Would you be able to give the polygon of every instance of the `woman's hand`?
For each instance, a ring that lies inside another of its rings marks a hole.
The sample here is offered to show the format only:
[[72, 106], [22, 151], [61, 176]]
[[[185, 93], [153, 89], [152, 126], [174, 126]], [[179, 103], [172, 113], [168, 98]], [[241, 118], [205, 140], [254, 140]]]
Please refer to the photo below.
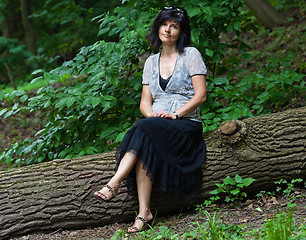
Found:
[[[160, 111], [162, 110], [158, 111], [152, 113], [152, 117], [158, 117], [167, 118], [174, 119], [175, 118], [175, 115], [174, 114], [170, 114], [164, 111]], [[174, 118], [173, 117], [172, 115], [174, 115]]]

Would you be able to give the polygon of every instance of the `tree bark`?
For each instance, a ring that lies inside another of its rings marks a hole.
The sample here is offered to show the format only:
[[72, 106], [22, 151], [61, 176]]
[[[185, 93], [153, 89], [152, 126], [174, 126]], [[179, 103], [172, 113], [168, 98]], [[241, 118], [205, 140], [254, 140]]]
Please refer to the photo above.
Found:
[[31, 52], [35, 55], [36, 54], [35, 39], [34, 32], [34, 28], [32, 22], [30, 18], [31, 12], [31, 1], [29, 0], [20, 0], [21, 10], [22, 16], [22, 20], [24, 28], [27, 45], [27, 50]]
[[[113, 176], [115, 163], [114, 152], [71, 159], [61, 159], [35, 165], [0, 172], [0, 239], [3, 239], [32, 232], [82, 228], [90, 226], [102, 226], [116, 222], [129, 221], [133, 219], [137, 210], [137, 198], [127, 194], [126, 187], [122, 184], [118, 195], [109, 203], [102, 202], [93, 197], [93, 192], [101, 188]], [[216, 188], [215, 183], [220, 182], [227, 176], [233, 177], [237, 173], [243, 178], [252, 177], [257, 180], [247, 189], [247, 193], [256, 194], [260, 190], [267, 190], [273, 187], [276, 180], [283, 179], [303, 178], [306, 174], [305, 159], [306, 107], [279, 113], [251, 118], [240, 121], [236, 120], [224, 123], [217, 130], [205, 134], [205, 139], [207, 143], [207, 160], [203, 166], [203, 180], [201, 192], [192, 202], [181, 202], [162, 192], [154, 190], [152, 196], [152, 211], [157, 210], [159, 215], [181, 211], [182, 207], [194, 206], [195, 203], [201, 203], [211, 196], [209, 192]]]
[[255, 11], [255, 15], [257, 19], [262, 25], [271, 30], [276, 27], [282, 25], [286, 19], [287, 15], [282, 12], [278, 11], [272, 6], [270, 4], [267, 0], [245, 0], [245, 2], [248, 6], [250, 9]]

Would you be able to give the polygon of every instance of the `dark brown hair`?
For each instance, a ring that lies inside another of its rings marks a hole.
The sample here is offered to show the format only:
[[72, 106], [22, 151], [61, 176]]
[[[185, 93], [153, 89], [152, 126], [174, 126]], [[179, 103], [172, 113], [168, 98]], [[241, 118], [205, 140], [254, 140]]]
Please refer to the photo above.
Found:
[[152, 47], [153, 49], [157, 49], [161, 46], [161, 41], [159, 37], [159, 29], [161, 25], [165, 22], [169, 20], [171, 20], [175, 21], [180, 25], [181, 31], [179, 38], [176, 44], [176, 47], [179, 53], [183, 53], [185, 47], [190, 46], [191, 40], [191, 33], [189, 19], [187, 12], [185, 9], [172, 6], [168, 7], [165, 7], [158, 15], [154, 21], [152, 27], [150, 34], [148, 36], [150, 43], [151, 41]]

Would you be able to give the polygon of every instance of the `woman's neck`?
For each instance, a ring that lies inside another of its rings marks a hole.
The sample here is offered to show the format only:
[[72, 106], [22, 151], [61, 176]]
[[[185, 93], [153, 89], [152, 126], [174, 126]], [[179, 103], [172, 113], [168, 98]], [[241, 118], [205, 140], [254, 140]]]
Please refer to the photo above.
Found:
[[162, 53], [161, 51], [161, 56], [168, 57], [174, 56], [173, 55], [178, 53], [177, 48], [176, 50], [176, 45], [169, 45], [171, 46], [163, 44]]

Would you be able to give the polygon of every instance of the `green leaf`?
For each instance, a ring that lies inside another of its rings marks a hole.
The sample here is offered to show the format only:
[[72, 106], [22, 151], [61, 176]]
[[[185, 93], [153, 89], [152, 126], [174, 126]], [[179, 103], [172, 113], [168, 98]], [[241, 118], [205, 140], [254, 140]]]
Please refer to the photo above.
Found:
[[62, 98], [61, 98], [55, 106], [55, 108], [59, 108], [57, 109], [62, 110], [66, 105], [66, 101], [69, 99], [64, 97]]
[[75, 99], [76, 98], [73, 97], [69, 98], [66, 102], [66, 106], [69, 108], [74, 104], [75, 100]]
[[6, 95], [6, 91], [2, 90], [0, 90], [0, 100], [2, 100]]
[[213, 119], [215, 117], [215, 113], [209, 113], [202, 115], [202, 117], [204, 120], [207, 119]]
[[229, 192], [233, 195], [238, 195], [240, 192], [240, 190], [238, 189], [234, 189]]
[[242, 183], [242, 179], [237, 173], [235, 176], [235, 182], [238, 183]]
[[28, 98], [28, 95], [23, 95], [20, 99], [20, 100], [23, 104]]
[[106, 45], [105, 53], [106, 51], [106, 54], [110, 54], [112, 52], [113, 48], [114, 45], [109, 43]]
[[44, 108], [48, 108], [51, 104], [52, 102], [50, 97], [47, 102], [44, 104]]
[[103, 99], [109, 101], [116, 100], [116, 98], [110, 95], [105, 95], [104, 94]]
[[86, 148], [86, 154], [93, 154], [98, 151], [97, 150], [97, 149], [91, 146], [90, 146]]
[[37, 161], [39, 162], [37, 163], [41, 163], [44, 159], [44, 156], [40, 156]]
[[252, 109], [258, 109], [262, 106], [258, 105], [254, 105], [253, 104]]
[[34, 71], [30, 74], [35, 75], [39, 73], [44, 73], [45, 71], [41, 69], [38, 69]]
[[239, 22], [235, 22], [234, 25], [234, 29], [238, 31], [240, 31], [241, 25], [241, 23]]
[[213, 51], [211, 49], [207, 49], [206, 47], [205, 51], [206, 55], [212, 57], [213, 55]]
[[5, 119], [8, 117], [9, 117], [14, 114], [14, 110], [9, 110], [11, 111], [7, 111], [3, 116], [4, 120]]
[[247, 195], [245, 192], [243, 192], [240, 194], [242, 198], [243, 196], [244, 198], [248, 196]]
[[264, 103], [266, 100], [267, 102], [267, 100], [269, 97], [269, 93], [265, 92], [261, 93], [258, 97], [259, 101], [259, 103]]
[[236, 185], [236, 182], [228, 176], [223, 180], [224, 184], [229, 185]]
[[53, 158], [53, 153], [51, 152], [48, 153], [48, 157], [51, 161]]
[[219, 189], [216, 189], [214, 190], [208, 193], [211, 194], [216, 195], [220, 193]]
[[8, 111], [7, 110], [6, 108], [2, 109], [0, 112], [0, 116], [1, 116]]
[[13, 156], [9, 155], [5, 157], [5, 163], [9, 165], [12, 163], [12, 157]]
[[56, 131], [58, 132], [54, 132], [56, 133], [54, 134], [57, 140], [60, 141], [61, 137], [61, 132], [60, 131]]
[[193, 31], [191, 33], [192, 42], [196, 43], [194, 44], [199, 44], [199, 37], [197, 32]]
[[243, 181], [244, 186], [246, 186], [246, 187], [250, 185], [255, 181], [257, 181], [255, 179], [251, 178], [247, 178], [243, 179]]
[[23, 90], [16, 90], [12, 92], [9, 94], [10, 99], [13, 100], [16, 96], [20, 96], [25, 94], [25, 91]]
[[202, 14], [202, 12], [200, 8], [190, 8], [192, 9], [188, 9], [189, 17], [191, 18], [197, 15]]
[[121, 143], [123, 139], [126, 133], [127, 132], [121, 132], [123, 133], [119, 133], [116, 138], [116, 142], [120, 143], [120, 141]]
[[15, 103], [12, 108], [12, 110], [16, 110], [18, 108], [19, 104], [20, 103]]
[[99, 103], [100, 105], [100, 98], [95, 97], [91, 97], [90, 100], [91, 105], [92, 103], [93, 108], [95, 108]]
[[49, 112], [49, 120], [52, 124], [55, 120], [55, 113], [53, 110], [50, 114]]
[[99, 36], [100, 36], [108, 32], [110, 29], [109, 27], [105, 27], [107, 28], [103, 28], [99, 30], [98, 35]]
[[214, 84], [219, 85], [225, 84], [229, 84], [229, 80], [225, 77], [220, 77], [222, 78], [215, 78], [214, 80]]
[[207, 6], [204, 6], [200, 9], [205, 13], [206, 17], [208, 15], [212, 15], [212, 12], [211, 7]]

